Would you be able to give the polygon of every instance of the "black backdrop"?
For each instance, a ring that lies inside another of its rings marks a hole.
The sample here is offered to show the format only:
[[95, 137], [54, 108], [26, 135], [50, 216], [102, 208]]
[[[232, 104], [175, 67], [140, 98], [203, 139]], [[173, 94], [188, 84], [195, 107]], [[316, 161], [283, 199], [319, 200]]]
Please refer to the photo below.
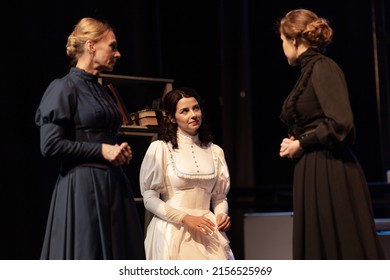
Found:
[[31, 2], [13, 1], [8, 9], [2, 10], [8, 17], [2, 16], [1, 103], [1, 150], [2, 160], [1, 183], [0, 242], [0, 259], [38, 259], [52, 190], [57, 174], [57, 163], [44, 160], [40, 155], [38, 132], [34, 123], [34, 114], [44, 90], [52, 79], [65, 75], [68, 71], [68, 60], [65, 53], [66, 38], [79, 18], [89, 16], [107, 19], [115, 28], [122, 56], [113, 73], [124, 75], [169, 78], [175, 79], [174, 86], [188, 86], [196, 88], [206, 99], [206, 112], [215, 136], [215, 142], [224, 148], [231, 172], [233, 188], [261, 188], [274, 185], [289, 185], [291, 181], [292, 165], [278, 157], [280, 139], [285, 135], [285, 129], [278, 118], [282, 102], [295, 82], [299, 70], [288, 66], [281, 47], [281, 42], [275, 31], [276, 20], [290, 9], [302, 7], [312, 9], [320, 15], [329, 19], [335, 30], [334, 43], [330, 46], [328, 54], [338, 62], [346, 74], [356, 121], [358, 139], [354, 148], [365, 170], [369, 181], [382, 181], [384, 177], [381, 156], [376, 107], [370, 0], [322, 1], [263, 1], [253, 0], [213, 1], [207, 0], [185, 1], [176, 0], [68, 1], [56, 1]]

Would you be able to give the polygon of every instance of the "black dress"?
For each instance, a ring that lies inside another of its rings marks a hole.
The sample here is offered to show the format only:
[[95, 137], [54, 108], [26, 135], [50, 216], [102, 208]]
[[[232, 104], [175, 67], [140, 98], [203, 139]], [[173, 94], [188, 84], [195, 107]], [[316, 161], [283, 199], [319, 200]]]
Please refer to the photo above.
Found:
[[61, 169], [53, 193], [42, 251], [40, 259], [144, 259], [143, 233], [129, 180], [121, 167], [114, 166], [103, 159], [101, 151], [102, 143], [115, 144], [122, 119], [117, 107], [113, 100], [98, 82], [97, 77], [76, 68], [71, 68], [69, 74], [62, 78], [54, 80], [47, 89], [36, 112], [36, 123], [40, 130], [41, 152], [46, 157], [61, 160]]
[[302, 69], [301, 75], [292, 91], [286, 99], [282, 108], [281, 119], [288, 126], [289, 135], [299, 139], [305, 153], [299, 158], [294, 160], [293, 200], [293, 259], [384, 259], [384, 254], [376, 233], [371, 199], [364, 173], [350, 148], [355, 139], [355, 132], [353, 116], [349, 101], [348, 92], [343, 72], [334, 61], [314, 50], [309, 49], [298, 58]]

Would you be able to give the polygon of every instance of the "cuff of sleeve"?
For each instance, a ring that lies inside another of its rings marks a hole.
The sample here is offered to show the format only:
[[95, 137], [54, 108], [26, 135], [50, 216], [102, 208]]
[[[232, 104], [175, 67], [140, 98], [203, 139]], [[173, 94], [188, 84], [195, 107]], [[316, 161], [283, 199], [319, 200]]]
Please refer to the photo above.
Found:
[[300, 145], [303, 150], [307, 150], [310, 146], [318, 143], [317, 137], [316, 137], [315, 133], [312, 133], [305, 136], [300, 139], [299, 138]]
[[188, 214], [186, 213], [171, 207], [167, 205], [165, 205], [165, 210], [167, 214], [167, 220], [174, 223], [178, 224], [182, 224], [182, 222], [183, 218]]

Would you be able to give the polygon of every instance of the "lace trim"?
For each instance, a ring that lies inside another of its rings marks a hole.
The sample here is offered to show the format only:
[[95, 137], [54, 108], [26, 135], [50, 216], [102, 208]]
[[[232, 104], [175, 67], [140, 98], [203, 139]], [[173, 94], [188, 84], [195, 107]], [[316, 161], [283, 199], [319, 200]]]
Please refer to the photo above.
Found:
[[[312, 74], [315, 63], [322, 57], [320, 56], [311, 61], [308, 66], [308, 70], [305, 71], [304, 75], [301, 79], [302, 81], [297, 81], [297, 89], [287, 98], [292, 100], [288, 102], [292, 105], [290, 105], [290, 109], [288, 109], [284, 116], [281, 116], [282, 121], [288, 126], [288, 134], [292, 136], [297, 136], [303, 133], [303, 121], [299, 114], [297, 110], [297, 101], [301, 94], [303, 93], [307, 86], [310, 78]], [[287, 118], [288, 115], [291, 115], [291, 118]]]
[[172, 144], [164, 142], [166, 144], [170, 154], [171, 163], [176, 176], [183, 179], [196, 179], [207, 180], [215, 178], [217, 175], [218, 159], [211, 144], [210, 148], [213, 159], [214, 165], [214, 172], [209, 174], [190, 174], [182, 172], [178, 169], [176, 163], [174, 159], [173, 152]]

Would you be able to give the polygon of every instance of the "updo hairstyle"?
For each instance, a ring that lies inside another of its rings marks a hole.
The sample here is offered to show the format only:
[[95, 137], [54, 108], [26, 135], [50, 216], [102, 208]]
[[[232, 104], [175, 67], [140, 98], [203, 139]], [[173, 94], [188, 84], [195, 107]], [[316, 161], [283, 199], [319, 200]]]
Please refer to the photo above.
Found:
[[289, 12], [279, 21], [278, 28], [279, 32], [284, 35], [288, 39], [297, 39], [311, 48], [316, 48], [322, 51], [332, 42], [333, 30], [330, 25], [327, 19], [319, 17], [313, 12], [305, 9], [296, 9]]
[[67, 55], [71, 58], [71, 64], [75, 65], [79, 59], [80, 55], [84, 53], [84, 47], [87, 40], [90, 40], [94, 42], [98, 42], [100, 40], [105, 36], [108, 31], [113, 31], [113, 29], [107, 22], [88, 17], [87, 17], [80, 20], [74, 28], [73, 32], [68, 36], [66, 47], [66, 51]]

